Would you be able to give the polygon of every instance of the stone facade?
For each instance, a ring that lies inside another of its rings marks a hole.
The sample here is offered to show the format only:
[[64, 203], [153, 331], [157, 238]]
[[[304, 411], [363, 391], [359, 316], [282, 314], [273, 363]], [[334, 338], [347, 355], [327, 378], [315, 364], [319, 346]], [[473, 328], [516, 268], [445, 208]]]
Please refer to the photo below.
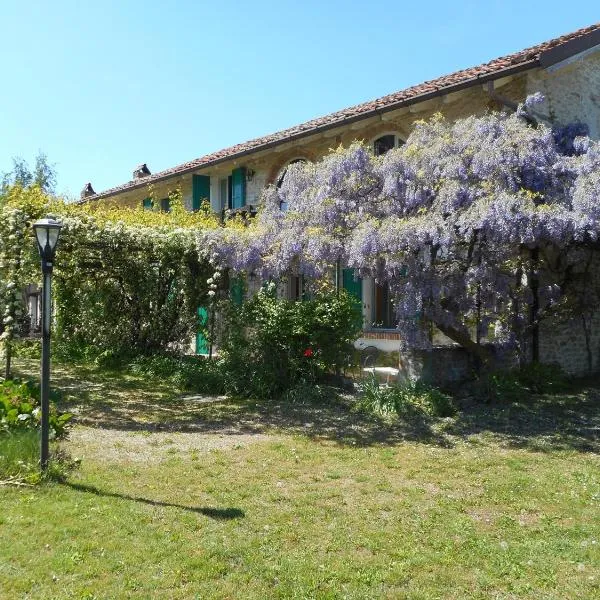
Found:
[[[246, 182], [246, 205], [258, 206], [264, 187], [275, 182], [284, 167], [292, 161], [300, 158], [312, 161], [322, 158], [334, 147], [350, 145], [356, 139], [371, 144], [379, 136], [392, 133], [403, 139], [409, 136], [416, 121], [429, 118], [436, 113], [441, 113], [450, 120], [483, 113], [491, 109], [511, 109], [530, 94], [540, 91], [546, 99], [540, 110], [550, 122], [584, 121], [589, 125], [592, 138], [600, 136], [600, 45], [546, 68], [536, 67], [499, 77], [490, 85], [475, 82], [456, 91], [357, 120], [302, 137], [281, 141], [269, 148], [260, 148], [240, 157], [224, 160], [199, 169], [194, 173], [186, 173], [153, 182], [153, 196], [158, 199], [166, 197], [170, 191], [180, 189], [186, 206], [192, 208], [192, 179], [194, 174], [210, 176], [210, 205], [216, 213], [225, 208], [221, 182], [240, 166], [252, 171], [254, 175]], [[473, 370], [465, 351], [452, 345], [451, 341], [439, 336], [433, 340], [437, 345], [430, 354], [401, 357], [400, 365], [403, 376], [412, 378], [424, 376], [435, 382], [443, 378], [454, 380], [463, 378]], [[545, 362], [556, 362], [572, 374], [582, 374], [587, 368], [587, 349], [581, 323], [574, 322], [558, 329], [543, 326], [540, 338], [540, 358]], [[400, 351], [399, 335], [392, 331], [371, 330], [367, 328], [356, 344], [357, 348], [373, 345], [386, 352]], [[145, 186], [120, 192], [97, 201], [132, 206], [140, 205], [150, 192]], [[373, 282], [366, 280], [363, 286], [363, 315], [366, 324], [372, 322]], [[594, 368], [600, 367], [600, 316], [594, 324], [591, 344]]]
[[577, 121], [581, 121], [589, 125], [591, 137], [598, 139], [600, 135], [600, 48], [596, 47], [580, 55], [575, 59], [570, 59], [555, 65], [546, 70], [538, 69], [529, 73], [527, 80], [527, 95], [539, 91], [544, 95], [545, 101], [540, 110], [553, 122], [567, 123]]
[[559, 323], [543, 322], [540, 328], [540, 362], [550, 364], [558, 364], [566, 372], [575, 376], [581, 376], [600, 370], [600, 313], [596, 313], [585, 326], [582, 317]]

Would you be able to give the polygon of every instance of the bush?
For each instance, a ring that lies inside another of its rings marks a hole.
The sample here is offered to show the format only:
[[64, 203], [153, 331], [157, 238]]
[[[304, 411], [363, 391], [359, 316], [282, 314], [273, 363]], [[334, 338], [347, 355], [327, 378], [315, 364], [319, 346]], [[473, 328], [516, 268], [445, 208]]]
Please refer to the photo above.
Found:
[[513, 403], [528, 398], [529, 392], [520, 381], [515, 371], [496, 371], [485, 374], [477, 380], [475, 387], [475, 393], [480, 400], [487, 403], [500, 402]]
[[476, 382], [475, 392], [479, 398], [485, 402], [498, 402], [513, 403], [529, 399], [531, 394], [550, 393], [558, 393], [565, 390], [568, 386], [568, 378], [559, 365], [552, 365], [537, 363], [531, 363], [520, 369], [490, 372], [484, 375]]
[[337, 372], [346, 367], [352, 356], [352, 345], [360, 330], [360, 314], [355, 300], [342, 289], [338, 294], [331, 291], [318, 292], [313, 299], [295, 302], [277, 298], [275, 285], [266, 286], [241, 306], [232, 302], [226, 302], [221, 306], [222, 322], [220, 351], [227, 376], [224, 381], [226, 392], [235, 395], [249, 397], [279, 397], [287, 391], [301, 385], [311, 385], [321, 380], [326, 373]]
[[[0, 435], [17, 430], [36, 429], [40, 426], [41, 418], [41, 413], [39, 405], [39, 387], [31, 382], [21, 382], [17, 380], [8, 380], [0, 383]], [[71, 413], [60, 413], [52, 403], [50, 409], [49, 421], [51, 438], [59, 438], [66, 436], [67, 428], [73, 416]]]
[[13, 346], [14, 356], [16, 357], [30, 359], [41, 359], [41, 339], [35, 338], [24, 338], [16, 341]]
[[338, 400], [338, 394], [335, 389], [325, 385], [305, 384], [301, 384], [289, 389], [282, 396], [282, 401], [298, 404], [313, 404], [320, 405]]
[[201, 393], [214, 394], [223, 394], [225, 390], [223, 366], [220, 361], [208, 359], [200, 356], [155, 355], [138, 357], [129, 363], [129, 368], [133, 373], [168, 380], [179, 389]]
[[544, 364], [538, 362], [527, 365], [519, 371], [517, 375], [520, 383], [533, 393], [543, 394], [564, 392], [569, 387], [569, 378], [563, 370], [558, 364]]
[[359, 399], [359, 406], [377, 412], [387, 414], [395, 412], [399, 416], [405, 418], [420, 416], [448, 417], [456, 414], [456, 408], [448, 395], [444, 394], [438, 389], [419, 382], [408, 382], [400, 384], [387, 386], [380, 386], [374, 377], [370, 377], [361, 384], [361, 393]]

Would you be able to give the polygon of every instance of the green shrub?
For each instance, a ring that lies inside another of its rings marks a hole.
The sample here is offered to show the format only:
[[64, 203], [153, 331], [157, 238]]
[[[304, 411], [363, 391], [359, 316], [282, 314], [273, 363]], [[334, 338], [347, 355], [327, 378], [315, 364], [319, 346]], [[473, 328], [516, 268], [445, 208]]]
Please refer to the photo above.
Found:
[[41, 359], [41, 339], [35, 338], [26, 338], [24, 339], [20, 339], [15, 342], [13, 346], [14, 355], [15, 357], [31, 359]]
[[313, 404], [320, 405], [334, 401], [339, 397], [335, 389], [328, 386], [313, 384], [302, 383], [287, 390], [282, 397], [282, 401], [298, 404]]
[[225, 390], [224, 382], [225, 378], [222, 362], [199, 356], [155, 355], [138, 357], [130, 362], [129, 368], [133, 373], [157, 378], [169, 381], [176, 387], [183, 390], [211, 394], [222, 394]]
[[[39, 405], [39, 386], [29, 381], [8, 380], [0, 383], [0, 434], [17, 430], [36, 429], [40, 426], [41, 416]], [[73, 416], [71, 413], [62, 413], [57, 410], [54, 404], [51, 404], [49, 419], [51, 438], [59, 438], [66, 435], [67, 428]]]
[[338, 372], [348, 365], [352, 352], [352, 344], [358, 335], [360, 327], [359, 309], [354, 299], [343, 290], [337, 294], [331, 291], [317, 292], [313, 299], [295, 302], [277, 298], [275, 285], [266, 286], [241, 306], [233, 302], [227, 302], [222, 305], [220, 311], [222, 315], [220, 352], [223, 360], [223, 366], [227, 375], [224, 382], [226, 391], [235, 395], [249, 397], [279, 397], [287, 391], [301, 385], [313, 384], [321, 380], [326, 373]]
[[532, 394], [547, 393], [558, 393], [564, 391], [568, 388], [569, 381], [567, 376], [559, 365], [552, 365], [537, 363], [530, 363], [521, 369], [517, 369], [491, 372], [483, 375], [476, 383], [475, 392], [479, 399], [485, 402], [497, 402], [512, 403], [527, 400]]
[[476, 382], [475, 391], [478, 398], [484, 402], [500, 402], [511, 403], [518, 402], [528, 397], [529, 392], [520, 381], [515, 371], [496, 371], [485, 374]]
[[521, 384], [533, 393], [546, 394], [563, 392], [569, 387], [569, 378], [563, 370], [558, 364], [543, 364], [538, 362], [534, 362], [527, 365], [517, 372], [517, 376]]
[[361, 393], [359, 397], [359, 405], [370, 410], [385, 414], [396, 412], [400, 417], [407, 418], [422, 415], [440, 417], [447, 417], [456, 414], [456, 409], [451, 398], [438, 389], [419, 382], [409, 382], [387, 386], [380, 386], [375, 377], [369, 377], [361, 385]]

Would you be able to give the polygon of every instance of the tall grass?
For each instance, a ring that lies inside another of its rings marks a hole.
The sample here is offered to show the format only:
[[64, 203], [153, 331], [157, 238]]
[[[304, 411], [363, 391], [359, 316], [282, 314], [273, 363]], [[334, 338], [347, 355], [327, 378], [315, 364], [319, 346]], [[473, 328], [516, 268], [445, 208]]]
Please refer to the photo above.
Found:
[[29, 480], [36, 477], [39, 467], [39, 436], [37, 430], [28, 430], [24, 429], [8, 433], [0, 433], [0, 480], [12, 479]]

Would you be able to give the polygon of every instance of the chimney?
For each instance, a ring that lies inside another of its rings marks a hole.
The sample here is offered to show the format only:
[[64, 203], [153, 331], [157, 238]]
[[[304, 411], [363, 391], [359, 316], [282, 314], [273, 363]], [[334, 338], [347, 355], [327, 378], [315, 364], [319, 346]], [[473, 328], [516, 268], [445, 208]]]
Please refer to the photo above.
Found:
[[144, 178], [152, 174], [145, 163], [136, 167], [134, 171], [133, 172], [133, 179], [135, 180]]
[[89, 181], [84, 187], [80, 193], [80, 197], [82, 200], [91, 196], [95, 195], [96, 193], [93, 188], [91, 183]]

